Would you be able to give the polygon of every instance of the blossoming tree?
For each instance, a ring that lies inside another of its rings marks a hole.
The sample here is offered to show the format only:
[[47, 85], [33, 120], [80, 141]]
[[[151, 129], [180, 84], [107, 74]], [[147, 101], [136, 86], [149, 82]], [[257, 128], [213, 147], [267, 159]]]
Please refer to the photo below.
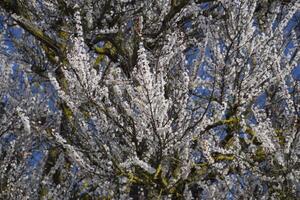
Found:
[[299, 62], [299, 1], [217, 0], [108, 0], [104, 1], [84, 0], [5, 0], [0, 2], [1, 12], [1, 49], [0, 120], [0, 198], [7, 199], [261, 199], [297, 199], [300, 195], [299, 78], [295, 75]]

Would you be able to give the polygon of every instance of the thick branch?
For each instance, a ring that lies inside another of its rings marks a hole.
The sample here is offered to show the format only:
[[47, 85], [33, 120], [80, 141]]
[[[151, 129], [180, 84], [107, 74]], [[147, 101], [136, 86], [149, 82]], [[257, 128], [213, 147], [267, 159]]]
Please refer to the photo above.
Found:
[[62, 50], [62, 45], [52, 39], [44, 33], [37, 27], [26, 20], [26, 19], [15, 14], [12, 15], [13, 20], [17, 22], [18, 25], [31, 34], [38, 40], [44, 44], [51, 49], [54, 50], [57, 55], [61, 56], [63, 51]]

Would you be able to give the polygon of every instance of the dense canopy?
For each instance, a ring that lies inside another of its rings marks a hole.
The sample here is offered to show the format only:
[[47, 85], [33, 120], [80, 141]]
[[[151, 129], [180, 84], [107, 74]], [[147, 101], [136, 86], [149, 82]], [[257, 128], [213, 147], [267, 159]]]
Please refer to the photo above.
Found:
[[300, 199], [300, 72], [300, 0], [43, 0], [0, 0], [0, 199], [162, 199]]

